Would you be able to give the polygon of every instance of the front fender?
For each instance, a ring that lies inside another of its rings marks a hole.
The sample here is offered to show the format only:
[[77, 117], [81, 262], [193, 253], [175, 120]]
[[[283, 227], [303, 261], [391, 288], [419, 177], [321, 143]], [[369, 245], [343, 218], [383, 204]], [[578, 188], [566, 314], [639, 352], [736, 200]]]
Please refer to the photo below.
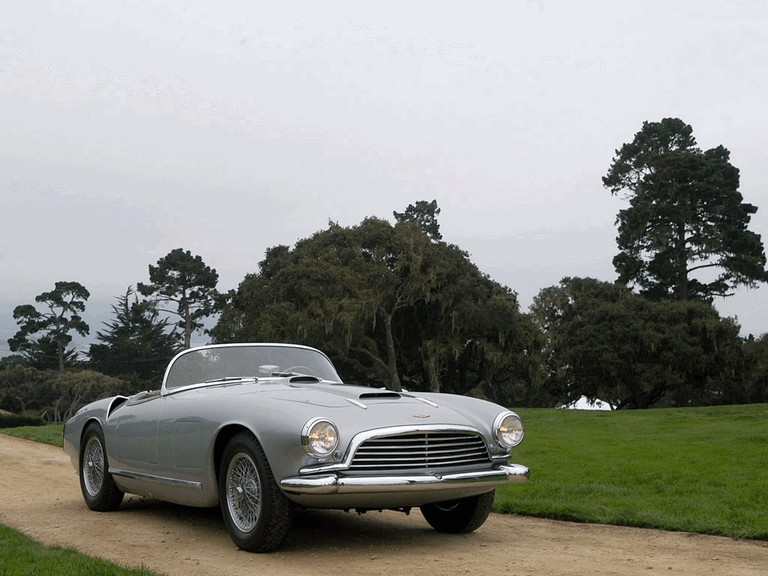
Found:
[[73, 417], [66, 421], [64, 425], [63, 442], [64, 452], [68, 455], [75, 470], [79, 475], [79, 466], [80, 444], [85, 427], [92, 422], [98, 423], [106, 433], [106, 427], [107, 419], [114, 409], [126, 401], [128, 397], [119, 395], [91, 403], [78, 410]]

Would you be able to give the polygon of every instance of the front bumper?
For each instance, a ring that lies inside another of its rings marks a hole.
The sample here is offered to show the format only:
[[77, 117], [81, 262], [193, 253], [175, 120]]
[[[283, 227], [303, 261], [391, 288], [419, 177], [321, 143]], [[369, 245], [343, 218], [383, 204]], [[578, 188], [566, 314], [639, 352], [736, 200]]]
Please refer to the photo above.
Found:
[[432, 473], [417, 475], [395, 476], [344, 476], [334, 473], [315, 476], [287, 477], [280, 482], [281, 489], [290, 494], [305, 495], [361, 494], [387, 494], [417, 492], [454, 492], [463, 488], [471, 488], [473, 492], [482, 492], [485, 487], [489, 491], [502, 484], [526, 482], [529, 476], [529, 468], [516, 464], [504, 464], [492, 470], [446, 474]]

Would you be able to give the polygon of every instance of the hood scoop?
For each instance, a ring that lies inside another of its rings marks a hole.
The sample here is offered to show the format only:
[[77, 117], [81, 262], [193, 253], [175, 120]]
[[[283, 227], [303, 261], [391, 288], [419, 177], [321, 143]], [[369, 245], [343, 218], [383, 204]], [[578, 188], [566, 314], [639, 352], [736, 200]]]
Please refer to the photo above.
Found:
[[362, 400], [369, 400], [392, 399], [399, 399], [402, 397], [400, 393], [389, 391], [382, 391], [380, 392], [368, 392], [360, 394], [359, 399]]
[[430, 400], [409, 394], [402, 394], [394, 391], [380, 390], [382, 391], [368, 392], [363, 392], [356, 399], [348, 397], [346, 398], [348, 402], [363, 409], [367, 409], [369, 405], [363, 402], [364, 401], [390, 400], [411, 399], [428, 405], [434, 408], [438, 408], [438, 405]]
[[312, 384], [315, 383], [319, 383], [321, 380], [315, 376], [302, 375], [298, 376], [294, 376], [289, 379], [289, 383], [308, 383]]
[[347, 401], [356, 406], [365, 410], [369, 407], [362, 400], [396, 400], [402, 398], [402, 395], [396, 392], [388, 391], [382, 390], [384, 391], [366, 392], [360, 394], [357, 399], [347, 397]]

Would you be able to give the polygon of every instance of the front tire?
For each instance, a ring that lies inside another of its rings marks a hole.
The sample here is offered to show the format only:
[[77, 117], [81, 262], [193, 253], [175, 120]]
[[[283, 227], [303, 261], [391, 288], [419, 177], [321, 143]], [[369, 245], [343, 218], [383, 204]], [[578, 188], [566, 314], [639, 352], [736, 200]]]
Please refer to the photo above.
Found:
[[495, 494], [495, 490], [480, 495], [456, 500], [425, 505], [420, 508], [423, 515], [429, 524], [437, 531], [446, 533], [459, 534], [469, 533], [477, 529], [485, 522], [491, 511]]
[[92, 423], [87, 426], [81, 440], [80, 457], [80, 483], [82, 494], [87, 505], [91, 510], [100, 511], [113, 511], [119, 507], [123, 499], [124, 494], [117, 486], [112, 476], [109, 472], [109, 464], [105, 444], [103, 431], [99, 425]]
[[231, 538], [239, 548], [252, 552], [269, 552], [278, 548], [285, 538], [292, 519], [292, 507], [290, 502], [278, 487], [263, 450], [255, 437], [249, 432], [240, 432], [231, 439], [224, 450], [219, 477], [220, 505], [226, 526]]

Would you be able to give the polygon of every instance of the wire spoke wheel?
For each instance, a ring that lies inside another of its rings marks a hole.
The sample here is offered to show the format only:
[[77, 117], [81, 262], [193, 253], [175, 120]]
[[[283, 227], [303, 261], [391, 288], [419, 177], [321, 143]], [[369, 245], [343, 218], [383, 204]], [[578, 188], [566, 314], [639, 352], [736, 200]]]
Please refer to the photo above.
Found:
[[104, 480], [105, 464], [103, 447], [97, 436], [91, 436], [88, 440], [84, 449], [82, 467], [82, 471], [83, 479], [86, 491], [93, 497], [97, 496], [102, 487]]
[[80, 483], [82, 495], [88, 507], [93, 510], [100, 511], [110, 511], [118, 509], [124, 495], [115, 482], [109, 471], [109, 461], [103, 432], [100, 426], [95, 423], [90, 423], [85, 429], [82, 440], [79, 459]]
[[247, 431], [241, 431], [233, 436], [227, 443], [221, 458], [219, 477], [219, 491], [220, 505], [224, 521], [231, 538], [239, 548], [253, 552], [269, 552], [275, 550], [284, 540], [291, 522], [292, 514], [292, 504], [278, 487], [262, 447], [253, 435]]
[[257, 525], [261, 513], [262, 503], [262, 496], [261, 483], [256, 465], [250, 456], [240, 452], [231, 459], [227, 472], [227, 504], [233, 521], [239, 530], [245, 533], [251, 532]]

